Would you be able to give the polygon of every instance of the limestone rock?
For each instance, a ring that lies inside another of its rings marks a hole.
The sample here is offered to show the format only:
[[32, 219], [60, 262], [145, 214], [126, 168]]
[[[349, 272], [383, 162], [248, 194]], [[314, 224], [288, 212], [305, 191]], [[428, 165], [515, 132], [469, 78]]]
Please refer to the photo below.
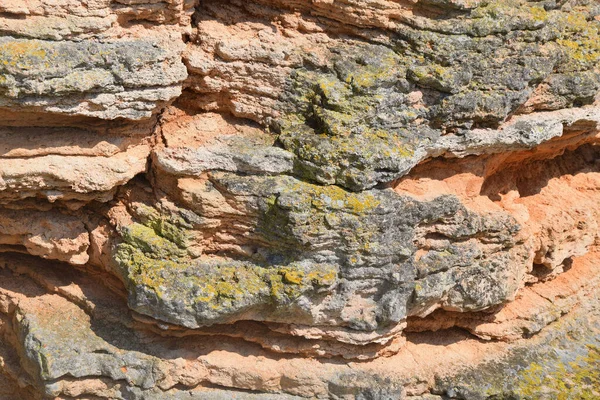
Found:
[[58, 212], [45, 212], [26, 210], [4, 210], [0, 211], [0, 251], [19, 251], [47, 258], [68, 262], [74, 264], [85, 264], [89, 259], [87, 252], [90, 243], [88, 233], [83, 222], [74, 216], [62, 214]]
[[4, 0], [0, 7], [0, 399], [225, 399], [374, 399], [599, 398], [598, 356], [600, 228], [600, 7], [595, 0], [536, 1], [532, 0], [249, 0]]

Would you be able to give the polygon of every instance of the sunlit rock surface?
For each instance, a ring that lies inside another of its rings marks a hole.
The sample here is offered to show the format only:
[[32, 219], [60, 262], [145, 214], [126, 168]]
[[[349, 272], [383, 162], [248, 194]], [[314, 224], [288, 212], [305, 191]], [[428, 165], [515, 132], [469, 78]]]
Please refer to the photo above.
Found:
[[4, 0], [0, 6], [0, 353], [0, 399], [85, 398], [128, 399], [478, 399], [599, 399], [600, 158], [600, 4], [591, 0], [538, 1], [418, 0], [410, 1], [138, 0]]

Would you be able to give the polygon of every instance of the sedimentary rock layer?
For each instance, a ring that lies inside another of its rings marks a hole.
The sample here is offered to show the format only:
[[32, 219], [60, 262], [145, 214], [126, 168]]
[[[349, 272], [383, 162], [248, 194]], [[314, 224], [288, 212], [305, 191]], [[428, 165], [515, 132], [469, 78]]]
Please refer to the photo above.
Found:
[[542, 391], [550, 396], [598, 396], [598, 274], [600, 237], [600, 7], [594, 0], [532, 1], [424, 0], [406, 1], [159, 0], [155, 1], [106, 0], [88, 1], [7, 0], [0, 4], [0, 381], [0, 398], [276, 398], [531, 398]]

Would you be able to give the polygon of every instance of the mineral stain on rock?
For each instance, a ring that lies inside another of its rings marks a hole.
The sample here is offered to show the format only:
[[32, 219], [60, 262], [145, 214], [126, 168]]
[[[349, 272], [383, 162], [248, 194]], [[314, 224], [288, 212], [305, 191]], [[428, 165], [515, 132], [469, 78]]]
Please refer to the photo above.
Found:
[[7, 0], [0, 8], [0, 399], [257, 399], [594, 399], [600, 397], [599, 291], [600, 231], [600, 8], [596, 1], [464, 0], [365, 1], [197, 0], [60, 2]]

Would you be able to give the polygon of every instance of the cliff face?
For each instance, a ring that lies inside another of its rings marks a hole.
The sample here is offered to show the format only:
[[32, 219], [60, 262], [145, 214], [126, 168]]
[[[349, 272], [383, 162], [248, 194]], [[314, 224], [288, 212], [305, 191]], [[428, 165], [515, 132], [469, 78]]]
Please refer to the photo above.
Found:
[[2, 0], [0, 7], [0, 399], [73, 398], [150, 399], [264, 398], [433, 399], [539, 398], [540, 393], [574, 399], [600, 397], [600, 227], [600, 5], [594, 0], [293, 0], [87, 0]]

